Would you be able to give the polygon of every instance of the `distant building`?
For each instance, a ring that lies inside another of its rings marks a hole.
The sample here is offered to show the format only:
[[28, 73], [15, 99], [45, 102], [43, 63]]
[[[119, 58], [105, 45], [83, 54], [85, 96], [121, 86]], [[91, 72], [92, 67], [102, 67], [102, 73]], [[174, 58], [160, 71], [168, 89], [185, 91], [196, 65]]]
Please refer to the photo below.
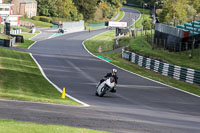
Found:
[[21, 15], [13, 15], [12, 12], [12, 8], [13, 4], [3, 4], [3, 0], [0, 0], [0, 24], [5, 24], [3, 23], [8, 22], [13, 26], [18, 26], [19, 24], [19, 16]]
[[18, 14], [23, 16], [23, 18], [26, 14], [28, 18], [30, 18], [37, 15], [37, 1], [35, 0], [12, 0], [12, 2], [11, 2], [14, 6], [12, 7], [13, 11], [13, 14]]

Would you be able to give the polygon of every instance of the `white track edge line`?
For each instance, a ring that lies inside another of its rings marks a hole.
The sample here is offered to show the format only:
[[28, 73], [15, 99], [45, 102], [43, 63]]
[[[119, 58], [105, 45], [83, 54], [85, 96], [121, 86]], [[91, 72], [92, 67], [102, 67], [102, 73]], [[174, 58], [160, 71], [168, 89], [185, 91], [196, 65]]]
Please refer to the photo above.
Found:
[[52, 105], [61, 106], [74, 107], [85, 107], [81, 105], [72, 105], [64, 104], [50, 103], [46, 102], [32, 101], [24, 101], [20, 100], [8, 99], [0, 99], [0, 101], [12, 102], [25, 103], [39, 104], [46, 105]]
[[130, 73], [133, 74], [137, 75], [138, 76], [149, 80], [162, 85], [169, 87], [182, 92], [189, 94], [196, 97], [200, 98], [200, 96], [197, 95], [186, 91], [184, 90], [182, 90], [178, 88], [165, 84], [155, 80], [151, 79], [147, 77], [142, 76], [133, 72], [127, 70], [118, 66], [107, 61], [98, 57], [93, 54], [85, 47], [84, 42], [86, 41], [83, 41], [82, 44], [86, 51], [93, 56], [97, 58], [110, 64], [120, 69]]
[[[155, 80], [145, 77], [135, 73], [122, 68], [116, 65], [104, 60], [105, 59], [102, 59], [96, 56], [92, 53], [85, 47], [84, 42], [88, 40], [96, 37], [97, 36], [99, 36], [97, 35], [93, 37], [87, 39], [82, 42], [82, 44], [86, 51], [93, 56], [97, 58], [110, 64], [127, 72], [134, 74], [138, 76], [149, 80], [162, 85], [169, 87], [182, 92], [189, 94], [196, 97], [200, 98], [200, 96], [197, 95], [186, 91], [184, 90], [182, 90], [178, 88], [165, 84]], [[106, 32], [104, 32], [100, 34], [99, 35], [100, 35], [104, 33]]]
[[[35, 62], [39, 68], [42, 74], [47, 81], [51, 84], [61, 93], [62, 93], [62, 91], [59, 87], [49, 80], [47, 76], [45, 74], [42, 68], [36, 60], [32, 55], [33, 54], [29, 53], [32, 58]], [[91, 106], [87, 104], [71, 96], [66, 93], [65, 96], [66, 96], [75, 101], [81, 104], [86, 107], [87, 107]]]
[[[61, 93], [62, 93], [62, 90], [52, 82], [48, 79], [44, 72], [42, 68], [37, 61], [33, 56], [32, 53], [29, 53], [29, 54], [37, 65], [39, 67], [40, 71], [47, 81], [51, 84]], [[87, 107], [91, 106], [87, 104], [71, 96], [66, 93], [66, 96], [75, 101], [81, 104], [86, 107]], [[30, 46], [29, 46], [28, 50], [29, 49], [36, 43], [38, 42], [36, 41]], [[41, 35], [41, 30], [40, 33]], [[38, 33], [37, 35], [39, 35]]]
[[[42, 33], [41, 30], [39, 34], [37, 34], [31, 38], [28, 39], [31, 40], [35, 37], [41, 34]], [[36, 41], [27, 48], [29, 49], [36, 43], [38, 42]], [[33, 39], [33, 41], [34, 41], [34, 40]]]

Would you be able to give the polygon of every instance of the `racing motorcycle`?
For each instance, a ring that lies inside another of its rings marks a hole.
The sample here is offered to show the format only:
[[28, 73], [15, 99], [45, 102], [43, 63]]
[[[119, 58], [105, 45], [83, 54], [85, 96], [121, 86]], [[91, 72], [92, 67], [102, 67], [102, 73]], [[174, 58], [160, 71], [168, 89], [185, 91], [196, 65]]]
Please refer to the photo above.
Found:
[[106, 93], [110, 92], [113, 88], [114, 90], [114, 88], [116, 85], [114, 77], [109, 77], [106, 79], [101, 83], [99, 82], [97, 86], [96, 95], [97, 96], [103, 97]]

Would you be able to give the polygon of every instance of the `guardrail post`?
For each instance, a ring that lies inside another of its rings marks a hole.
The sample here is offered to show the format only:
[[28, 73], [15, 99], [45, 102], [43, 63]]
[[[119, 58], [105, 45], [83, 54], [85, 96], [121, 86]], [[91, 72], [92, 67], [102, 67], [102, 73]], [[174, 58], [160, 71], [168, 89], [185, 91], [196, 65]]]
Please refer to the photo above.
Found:
[[132, 62], [132, 53], [130, 51], [129, 56], [129, 61]]

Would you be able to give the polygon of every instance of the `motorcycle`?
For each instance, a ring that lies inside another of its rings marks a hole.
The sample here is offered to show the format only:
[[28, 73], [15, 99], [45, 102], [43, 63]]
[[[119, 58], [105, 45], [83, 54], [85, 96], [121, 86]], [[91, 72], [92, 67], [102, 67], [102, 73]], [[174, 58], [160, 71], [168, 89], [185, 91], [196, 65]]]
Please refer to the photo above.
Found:
[[103, 97], [106, 93], [110, 92], [116, 85], [114, 77], [110, 77], [108, 78], [101, 83], [99, 82], [97, 86], [96, 95], [97, 96]]

